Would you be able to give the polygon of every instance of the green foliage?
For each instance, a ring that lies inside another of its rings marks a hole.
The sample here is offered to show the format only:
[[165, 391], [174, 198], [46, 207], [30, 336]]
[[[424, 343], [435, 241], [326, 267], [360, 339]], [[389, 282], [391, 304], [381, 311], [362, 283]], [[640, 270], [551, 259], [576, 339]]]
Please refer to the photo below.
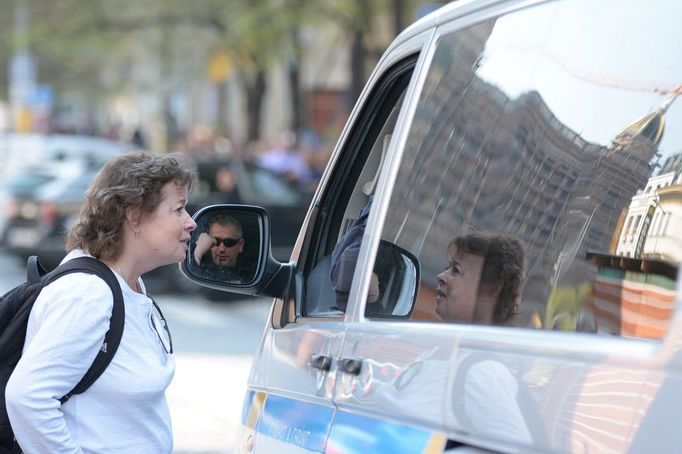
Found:
[[[133, 82], [141, 86], [161, 82], [164, 91], [206, 77], [207, 63], [213, 52], [224, 49], [230, 56], [231, 67], [238, 71], [246, 85], [275, 64], [294, 62], [299, 65], [304, 56], [300, 38], [301, 30], [307, 27], [323, 27], [327, 24], [334, 24], [344, 30], [343, 34], [350, 44], [354, 31], [361, 30], [369, 37], [376, 28], [376, 19], [390, 17], [398, 4], [406, 17], [412, 17], [415, 0], [88, 0], [0, 0], [4, 13], [0, 18], [0, 80], [6, 88], [7, 63], [18, 49], [27, 48], [37, 57], [39, 82], [52, 85], [57, 93], [77, 92], [95, 100], [117, 91]], [[15, 15], [22, 4], [28, 12], [28, 31], [16, 34]], [[155, 70], [159, 77], [146, 82], [143, 75]], [[375, 44], [368, 37], [366, 45], [379, 49], [388, 43]], [[135, 68], [135, 62], [149, 62], [146, 68]]]

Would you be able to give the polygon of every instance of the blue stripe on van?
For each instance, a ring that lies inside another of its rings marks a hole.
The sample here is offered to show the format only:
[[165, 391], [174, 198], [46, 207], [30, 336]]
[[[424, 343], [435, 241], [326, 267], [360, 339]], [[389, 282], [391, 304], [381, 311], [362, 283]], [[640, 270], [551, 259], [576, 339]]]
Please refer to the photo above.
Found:
[[[442, 453], [446, 439], [443, 434], [343, 411], [336, 411], [335, 417], [333, 408], [269, 394], [265, 396], [262, 392], [249, 391], [246, 397], [241, 424], [252, 429], [255, 423], [256, 432], [280, 441], [312, 451], [329, 454], [381, 453], [402, 454], [433, 454]], [[257, 423], [252, 419], [255, 414], [258, 419]], [[325, 443], [328, 433], [330, 438]]]
[[324, 452], [326, 437], [329, 431], [334, 412], [333, 408], [295, 400], [269, 394], [266, 399], [263, 411], [256, 428], [257, 433], [265, 435], [292, 445], [298, 446], [311, 451]]
[[336, 415], [327, 445], [326, 454], [353, 454], [368, 453], [387, 454], [442, 453], [446, 439], [443, 435], [393, 422], [380, 420], [346, 412], [338, 411]]

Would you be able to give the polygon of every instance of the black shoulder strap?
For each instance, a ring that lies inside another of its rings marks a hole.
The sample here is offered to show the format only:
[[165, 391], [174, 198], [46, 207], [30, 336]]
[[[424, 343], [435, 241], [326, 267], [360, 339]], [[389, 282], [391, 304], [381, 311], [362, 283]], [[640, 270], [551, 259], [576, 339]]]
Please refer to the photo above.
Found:
[[27, 283], [31, 284], [39, 281], [47, 272], [40, 263], [37, 256], [29, 256], [27, 263]]
[[95, 274], [106, 282], [113, 294], [113, 308], [110, 320], [110, 327], [105, 335], [104, 342], [93, 363], [79, 383], [75, 386], [73, 390], [59, 400], [63, 404], [74, 394], [80, 394], [90, 387], [104, 371], [111, 361], [120, 343], [123, 331], [125, 314], [122, 292], [117, 279], [109, 267], [99, 260], [92, 257], [85, 256], [72, 259], [59, 266], [45, 276], [45, 286], [64, 275], [76, 272], [83, 272]]

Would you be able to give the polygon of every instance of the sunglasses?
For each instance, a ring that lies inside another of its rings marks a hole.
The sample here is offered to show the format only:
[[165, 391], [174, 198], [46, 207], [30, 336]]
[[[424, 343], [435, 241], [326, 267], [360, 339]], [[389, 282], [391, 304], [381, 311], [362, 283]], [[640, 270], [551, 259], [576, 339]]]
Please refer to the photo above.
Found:
[[227, 248], [229, 248], [235, 246], [241, 239], [242, 238], [237, 239], [231, 238], [220, 238], [214, 237], [215, 243], [216, 241], [215, 247], [219, 247], [221, 243]]
[[151, 316], [150, 314], [153, 329], [167, 354], [173, 354], [173, 345], [171, 336], [167, 322], [160, 308], [152, 298], [153, 308]]

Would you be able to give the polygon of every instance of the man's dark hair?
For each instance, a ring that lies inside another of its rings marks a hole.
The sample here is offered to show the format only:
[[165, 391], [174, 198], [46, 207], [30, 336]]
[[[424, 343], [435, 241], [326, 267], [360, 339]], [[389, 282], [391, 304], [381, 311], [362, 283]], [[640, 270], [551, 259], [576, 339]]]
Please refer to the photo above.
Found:
[[242, 232], [242, 228], [241, 224], [237, 219], [230, 215], [221, 213], [214, 216], [209, 223], [209, 227], [212, 225], [217, 224], [221, 226], [226, 227], [233, 226], [237, 231], [239, 236], [242, 237], [243, 233]]
[[511, 236], [493, 235], [489, 236], [475, 233], [453, 238], [448, 247], [448, 251], [451, 256], [458, 251], [484, 257], [484, 262], [481, 274], [480, 283], [499, 285], [500, 289], [493, 313], [493, 324], [510, 324], [519, 311], [519, 306], [525, 271], [523, 246], [519, 240]]

